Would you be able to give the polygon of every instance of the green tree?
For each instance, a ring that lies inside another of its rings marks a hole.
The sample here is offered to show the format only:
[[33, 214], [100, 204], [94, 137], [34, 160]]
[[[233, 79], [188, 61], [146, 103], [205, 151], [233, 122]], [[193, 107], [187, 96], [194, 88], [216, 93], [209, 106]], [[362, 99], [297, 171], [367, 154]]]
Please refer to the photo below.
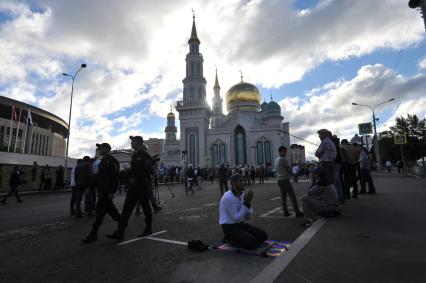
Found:
[[416, 114], [410, 115], [412, 114], [407, 114], [407, 117], [405, 118], [402, 116], [396, 118], [395, 122], [395, 126], [390, 127], [391, 131], [395, 134], [396, 134], [400, 135], [405, 133], [409, 136], [414, 137], [416, 137], [420, 139], [424, 139], [426, 135], [426, 118], [420, 119], [418, 118]]

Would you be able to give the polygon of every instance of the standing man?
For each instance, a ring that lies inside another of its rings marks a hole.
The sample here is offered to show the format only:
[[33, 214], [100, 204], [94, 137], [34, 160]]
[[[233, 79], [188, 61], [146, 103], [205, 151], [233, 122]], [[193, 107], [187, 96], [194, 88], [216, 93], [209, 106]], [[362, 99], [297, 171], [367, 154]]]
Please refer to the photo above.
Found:
[[290, 175], [292, 171], [291, 167], [288, 165], [288, 161], [286, 160], [287, 150], [286, 146], [280, 146], [278, 151], [280, 156], [275, 160], [275, 166], [277, 174], [277, 178], [278, 184], [280, 188], [281, 194], [281, 198], [283, 209], [284, 216], [287, 217], [291, 216], [288, 210], [286, 199], [287, 194], [288, 194], [292, 202], [294, 210], [296, 214], [296, 217], [302, 217], [305, 215], [301, 212], [300, 212], [296, 197], [291, 183], [290, 182]]
[[64, 189], [64, 169], [62, 165], [60, 165], [56, 171], [56, 177], [54, 190], [61, 191], [59, 190]]
[[387, 160], [385, 164], [386, 167], [389, 174], [391, 173], [392, 169], [392, 164], [390, 160]]
[[297, 183], [298, 183], [299, 172], [299, 168], [297, 164], [294, 164], [292, 168], [291, 167], [294, 182]]
[[33, 165], [31, 169], [31, 181], [34, 182], [35, 182], [38, 171], [39, 166], [38, 165], [36, 161], [35, 162], [34, 160]]
[[226, 193], [227, 190], [228, 192], [228, 171], [224, 164], [222, 163], [218, 171], [219, 181], [219, 185], [221, 193], [222, 196], [224, 193], [224, 188]]
[[352, 198], [358, 198], [358, 186], [356, 172], [357, 165], [359, 158], [359, 154], [355, 147], [349, 143], [347, 139], [342, 139], [340, 148], [341, 152], [342, 165], [342, 169], [344, 176], [344, 183], [345, 195], [346, 199], [351, 199], [350, 188], [353, 187]]
[[83, 196], [86, 190], [90, 185], [91, 183], [92, 173], [91, 160], [89, 156], [84, 156], [82, 160], [82, 162], [78, 163], [76, 168], [75, 171], [75, 176], [76, 196], [76, 201], [75, 205], [76, 209], [76, 218], [82, 218], [83, 214], [81, 210], [81, 202], [83, 198]]
[[186, 174], [188, 185], [186, 193], [188, 195], [189, 190], [191, 190], [192, 194], [194, 194], [193, 188], [194, 180], [196, 176], [195, 177], [195, 172], [192, 166], [192, 164], [190, 164]]
[[2, 199], [1, 203], [6, 204], [7, 204], [6, 200], [13, 194], [14, 194], [16, 198], [18, 203], [22, 203], [23, 202], [20, 197], [19, 195], [18, 188], [22, 183], [21, 178], [20, 168], [17, 166], [15, 166], [10, 178], [10, 183], [9, 181], [10, 186], [10, 190], [8, 194]]
[[336, 158], [337, 154], [336, 148], [334, 143], [331, 138], [332, 136], [330, 131], [326, 129], [321, 129], [317, 132], [321, 141], [321, 142], [318, 148], [315, 153], [315, 156], [319, 158], [320, 163], [319, 167], [321, 167], [325, 171], [326, 177], [329, 183], [333, 184], [334, 168], [334, 162]]
[[100, 155], [102, 155], [102, 159], [99, 165], [96, 181], [98, 192], [98, 200], [96, 208], [96, 218], [91, 230], [87, 237], [82, 240], [82, 242], [87, 243], [97, 240], [97, 232], [102, 223], [105, 216], [108, 212], [112, 219], [118, 222], [120, 221], [120, 215], [113, 202], [113, 197], [118, 187], [119, 162], [110, 154], [111, 146], [107, 143], [100, 144], [96, 144], [96, 146], [99, 150]]
[[152, 234], [152, 211], [149, 203], [150, 175], [153, 174], [153, 169], [154, 165], [152, 157], [147, 152], [143, 150], [143, 138], [140, 136], [130, 136], [131, 146], [134, 151], [131, 158], [130, 173], [130, 186], [127, 192], [118, 228], [113, 234], [106, 236], [113, 239], [122, 240], [131, 215], [138, 201], [140, 201], [145, 217], [145, 228], [142, 234], [138, 235], [138, 237], [144, 237]]

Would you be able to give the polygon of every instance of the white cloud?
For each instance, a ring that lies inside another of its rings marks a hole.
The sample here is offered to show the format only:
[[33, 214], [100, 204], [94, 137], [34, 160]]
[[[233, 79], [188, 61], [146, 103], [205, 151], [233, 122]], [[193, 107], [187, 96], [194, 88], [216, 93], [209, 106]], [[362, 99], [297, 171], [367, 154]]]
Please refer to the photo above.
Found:
[[[5, 72], [0, 72], [0, 84], [4, 86], [3, 95], [33, 103], [68, 120], [68, 110], [70, 83], [61, 76], [61, 72], [72, 72], [83, 61], [89, 66], [79, 74], [75, 84], [72, 127], [71, 154], [79, 154], [90, 150], [82, 145], [100, 139], [111, 139], [119, 145], [125, 143], [126, 131], [140, 131], [152, 136], [161, 134], [162, 128], [150, 133], [144, 132], [142, 128], [123, 126], [123, 133], [115, 134], [114, 122], [109, 121], [108, 115], [131, 108], [142, 102], [148, 103], [140, 119], [145, 120], [151, 115], [164, 117], [169, 110], [169, 105], [181, 96], [182, 80], [185, 74], [185, 55], [188, 50], [186, 42], [189, 36], [191, 24], [190, 9], [194, 8], [197, 14], [197, 30], [202, 43], [200, 49], [205, 60], [204, 73], [207, 80], [207, 100], [211, 101], [215, 64], [218, 68], [222, 94], [231, 86], [239, 81], [239, 69], [243, 70], [245, 80], [268, 87], [278, 87], [286, 83], [301, 80], [305, 74], [323, 62], [344, 60], [365, 55], [381, 48], [397, 49], [420, 43], [424, 36], [422, 24], [417, 20], [404, 42], [404, 28], [408, 24], [410, 12], [405, 3], [397, 0], [379, 1], [339, 1], [323, 0], [315, 7], [301, 11], [292, 10], [292, 1], [241, 1], [237, 0], [193, 1], [185, 0], [141, 1], [134, 0], [120, 1], [106, 0], [100, 4], [96, 1], [68, 1], [38, 0], [38, 8], [33, 10], [26, 2], [0, 2], [0, 11], [10, 14], [11, 19], [0, 24], [0, 66]], [[347, 91], [347, 82], [337, 82], [318, 91], [336, 94]], [[309, 105], [321, 106], [316, 89], [307, 93]], [[374, 75], [371, 69], [357, 75], [358, 79], [365, 80]], [[332, 118], [329, 108], [321, 109], [321, 115]], [[302, 100], [296, 100], [302, 111], [307, 107]], [[335, 101], [343, 103], [344, 99]]]
[[[319, 142], [316, 131], [322, 128], [327, 128], [339, 137], [350, 139], [357, 131], [357, 124], [372, 121], [372, 111], [366, 107], [352, 106], [352, 102], [374, 106], [395, 96], [396, 101], [377, 107], [376, 112], [376, 117], [380, 117], [386, 110], [395, 109], [394, 113], [384, 124], [388, 126], [393, 125], [396, 117], [401, 115], [406, 116], [407, 113], [416, 114], [420, 117], [426, 117], [426, 98], [424, 98], [424, 89], [426, 89], [426, 75], [420, 74], [410, 77], [405, 77], [395, 73], [381, 65], [368, 65], [361, 68], [353, 79], [344, 81], [340, 80], [334, 83], [329, 83], [317, 89], [304, 101], [300, 101], [300, 97], [288, 97], [279, 102], [287, 121], [290, 121], [290, 133], [315, 143]], [[312, 158], [316, 147], [292, 137], [291, 142], [305, 145], [308, 157]], [[384, 129], [379, 127], [379, 131]]]
[[426, 57], [424, 57], [418, 64], [419, 69], [426, 69]]

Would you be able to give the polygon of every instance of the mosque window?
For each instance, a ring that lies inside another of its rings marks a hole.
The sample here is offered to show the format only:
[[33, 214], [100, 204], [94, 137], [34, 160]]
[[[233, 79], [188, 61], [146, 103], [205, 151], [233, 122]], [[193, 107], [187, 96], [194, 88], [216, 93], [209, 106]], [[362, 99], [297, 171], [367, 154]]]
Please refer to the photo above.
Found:
[[191, 62], [191, 77], [194, 77], [194, 70], [195, 72], [194, 67], [194, 62]]
[[225, 148], [226, 148], [224, 143], [222, 141], [218, 141], [213, 144], [211, 149], [212, 157], [212, 161], [214, 166], [222, 164], [226, 163], [225, 162], [225, 153], [226, 155]]
[[194, 166], [196, 166], [196, 135], [192, 133], [192, 134], [189, 135], [189, 164], [191, 164]]
[[246, 135], [244, 130], [243, 127], [239, 126], [235, 129], [234, 133], [235, 139], [234, 143], [235, 145], [235, 164], [238, 165], [244, 165], [247, 163], [246, 160], [246, 148], [245, 150], [246, 144]]
[[266, 140], [265, 138], [261, 138], [257, 143], [256, 145], [256, 149], [257, 163], [260, 164], [270, 165], [271, 163], [271, 145], [270, 141]]

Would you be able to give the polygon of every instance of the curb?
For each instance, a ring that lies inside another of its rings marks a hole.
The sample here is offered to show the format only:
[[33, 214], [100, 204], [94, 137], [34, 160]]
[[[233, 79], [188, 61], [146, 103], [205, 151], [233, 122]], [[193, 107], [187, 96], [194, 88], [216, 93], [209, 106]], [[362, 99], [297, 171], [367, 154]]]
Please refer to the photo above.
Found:
[[292, 261], [299, 253], [304, 248], [327, 221], [327, 218], [320, 218], [312, 224], [312, 226], [305, 230], [296, 240], [290, 247], [286, 253], [280, 257], [276, 258], [273, 262], [268, 265], [255, 277], [249, 283], [255, 283], [274, 282], [278, 277], [287, 267]]

